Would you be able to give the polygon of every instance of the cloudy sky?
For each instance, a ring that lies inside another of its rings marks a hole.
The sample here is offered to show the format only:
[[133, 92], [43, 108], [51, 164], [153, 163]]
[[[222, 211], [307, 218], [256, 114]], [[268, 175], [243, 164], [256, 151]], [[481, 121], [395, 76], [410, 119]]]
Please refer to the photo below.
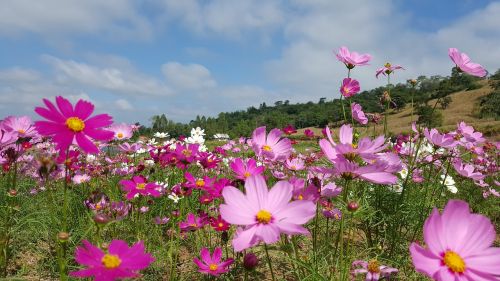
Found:
[[387, 61], [405, 66], [406, 70], [396, 73], [395, 80], [401, 81], [421, 75], [448, 75], [453, 65], [446, 54], [449, 47], [456, 47], [492, 72], [500, 67], [500, 2], [481, 0], [352, 0], [294, 0], [290, 1], [268, 0], [84, 0], [3, 0], [0, 15], [0, 115], [21, 114], [33, 115], [33, 107], [41, 104], [41, 98], [62, 95], [74, 100], [84, 98], [96, 103], [97, 111], [111, 113], [117, 122], [147, 122], [152, 115], [163, 113], [175, 121], [189, 121], [197, 115], [216, 115], [220, 112], [243, 109], [264, 102], [271, 104], [279, 100], [294, 102], [315, 101], [324, 96], [329, 99], [338, 97], [339, 83], [346, 74], [345, 67], [335, 59], [334, 52], [343, 45], [360, 52], [373, 54], [372, 65], [354, 70], [353, 77], [359, 80], [364, 90], [385, 84], [385, 79], [374, 79], [375, 69]]

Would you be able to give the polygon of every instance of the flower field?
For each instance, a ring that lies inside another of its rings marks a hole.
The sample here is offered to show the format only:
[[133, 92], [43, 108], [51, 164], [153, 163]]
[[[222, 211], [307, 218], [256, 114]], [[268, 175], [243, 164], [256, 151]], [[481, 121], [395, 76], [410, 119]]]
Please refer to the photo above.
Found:
[[[290, 136], [297, 132], [292, 125], [281, 128], [256, 127], [251, 135], [228, 141], [210, 141], [202, 128], [193, 128], [189, 137], [171, 138], [166, 131], [139, 138], [136, 125], [114, 123], [111, 115], [94, 111], [94, 104], [83, 100], [72, 103], [63, 96], [42, 100], [34, 110], [37, 119], [26, 116], [7, 116], [0, 123], [0, 217], [0, 276], [14, 280], [72, 280], [78, 278], [93, 280], [458, 280], [500, 280], [500, 251], [497, 233], [500, 219], [499, 142], [493, 143], [465, 122], [459, 122], [453, 130], [446, 132], [413, 123], [410, 134], [388, 135], [387, 115], [391, 102], [391, 77], [404, 67], [388, 63], [376, 70], [376, 76], [387, 78], [387, 86], [381, 101], [387, 111], [383, 115], [366, 113], [360, 105], [350, 100], [360, 91], [360, 82], [353, 78], [357, 68], [366, 66], [371, 59], [370, 54], [359, 54], [342, 47], [335, 56], [346, 66], [346, 78], [340, 81], [344, 122], [339, 128], [324, 128], [320, 138], [309, 129], [304, 132], [305, 138], [298, 140]], [[452, 47], [449, 56], [461, 75], [486, 76], [486, 70]], [[384, 135], [373, 134], [370, 129], [372, 123], [384, 124]]]

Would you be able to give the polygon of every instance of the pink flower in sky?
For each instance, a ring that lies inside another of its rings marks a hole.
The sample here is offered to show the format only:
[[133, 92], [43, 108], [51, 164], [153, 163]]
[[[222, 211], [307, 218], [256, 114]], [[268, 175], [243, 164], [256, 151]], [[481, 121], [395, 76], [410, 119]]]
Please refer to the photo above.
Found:
[[423, 233], [427, 249], [415, 243], [410, 244], [410, 253], [416, 270], [435, 280], [451, 280], [458, 281], [481, 280], [499, 280], [500, 272], [500, 247], [491, 247], [496, 237], [495, 228], [489, 219], [483, 215], [470, 213], [468, 204], [460, 200], [449, 200], [441, 215], [436, 207], [425, 222]]
[[354, 120], [358, 121], [361, 124], [365, 125], [368, 123], [368, 119], [362, 109], [361, 105], [360, 105], [356, 103], [352, 103], [351, 106], [351, 112]]
[[267, 127], [263, 126], [255, 129], [252, 135], [252, 147], [256, 155], [260, 156], [273, 161], [286, 159], [290, 155], [292, 147], [289, 138], [281, 138], [282, 132], [278, 129], [272, 129], [266, 137], [266, 128]]
[[133, 130], [131, 126], [127, 124], [123, 123], [119, 124], [114, 124], [111, 126], [109, 128], [110, 131], [114, 132], [114, 139], [117, 140], [123, 140], [131, 138], [133, 134]]
[[340, 89], [340, 93], [346, 98], [352, 97], [360, 91], [360, 86], [358, 81], [354, 79], [348, 78], [344, 78]]
[[88, 268], [71, 272], [69, 276], [81, 278], [94, 277], [96, 281], [112, 280], [120, 280], [126, 278], [133, 278], [139, 276], [138, 271], [147, 268], [151, 263], [155, 261], [154, 257], [150, 254], [145, 252], [143, 241], [138, 242], [129, 248], [126, 242], [122, 240], [113, 240], [109, 245], [108, 252], [106, 253], [86, 240], [82, 240], [83, 246], [76, 247], [75, 256], [76, 263], [87, 266]]
[[222, 193], [225, 203], [220, 205], [220, 213], [222, 218], [232, 224], [246, 227], [233, 238], [232, 245], [236, 251], [241, 251], [261, 241], [267, 244], [271, 244], [278, 241], [282, 232], [289, 235], [298, 234], [309, 234], [308, 230], [302, 226], [315, 216], [316, 207], [314, 203], [307, 200], [303, 200], [290, 202], [293, 187], [288, 181], [278, 181], [271, 190], [269, 190], [263, 176], [257, 175], [248, 178], [245, 183], [246, 194], [244, 194], [238, 189], [231, 186], [227, 186]]
[[355, 67], [355, 66], [359, 66], [368, 65], [368, 63], [371, 59], [372, 58], [370, 54], [359, 54], [356, 52], [350, 52], [347, 47], [343, 46], [338, 50], [338, 52], [336, 55], [337, 59], [345, 64], [348, 69], [351, 69]]
[[38, 107], [34, 111], [49, 121], [36, 121], [35, 126], [38, 132], [44, 136], [50, 136], [56, 144], [56, 148], [60, 150], [66, 150], [75, 140], [79, 147], [84, 151], [88, 153], [99, 153], [98, 147], [93, 143], [89, 137], [96, 140], [107, 141], [113, 139], [113, 132], [101, 129], [112, 124], [112, 117], [106, 114], [102, 114], [89, 118], [94, 109], [94, 105], [88, 101], [79, 100], [73, 109], [72, 104], [65, 98], [58, 96], [56, 100], [57, 107], [47, 99], [42, 99], [48, 108]]
[[255, 160], [251, 158], [249, 158], [246, 162], [240, 158], [236, 158], [230, 163], [230, 167], [235, 174], [236, 174], [236, 178], [243, 180], [245, 180], [249, 177], [253, 175], [260, 174], [262, 174], [265, 168], [264, 166], [257, 166]]
[[395, 71], [396, 70], [401, 69], [405, 70], [404, 69], [402, 66], [398, 65], [391, 65], [390, 63], [386, 63], [383, 67], [376, 70], [376, 77], [379, 78], [377, 77], [381, 74], [385, 75], [383, 76], [389, 75]]
[[459, 70], [474, 76], [481, 77], [483, 77], [487, 75], [487, 71], [479, 64], [471, 62], [470, 58], [465, 53], [461, 53], [455, 48], [449, 48], [448, 54], [451, 59], [456, 65], [459, 69]]
[[9, 116], [3, 120], [2, 125], [5, 130], [11, 132], [15, 132], [18, 136], [19, 137], [32, 137], [36, 135], [37, 135], [37, 133], [34, 126], [33, 126], [31, 118], [27, 116], [22, 116], [18, 117], [14, 116]]
[[126, 198], [131, 201], [137, 193], [138, 194], [145, 196], [151, 195], [149, 196], [157, 197], [161, 196], [160, 192], [157, 190], [158, 186], [157, 184], [153, 182], [147, 183], [144, 178], [145, 177], [139, 176], [135, 176], [130, 180], [120, 180], [120, 185], [122, 185], [122, 190], [128, 192]]
[[225, 273], [229, 271], [229, 267], [234, 261], [234, 259], [230, 258], [222, 262], [222, 249], [218, 247], [214, 249], [213, 255], [211, 255], [208, 249], [204, 247], [200, 252], [201, 262], [198, 258], [194, 258], [193, 261], [199, 268], [199, 272], [211, 275], [217, 277], [221, 274]]

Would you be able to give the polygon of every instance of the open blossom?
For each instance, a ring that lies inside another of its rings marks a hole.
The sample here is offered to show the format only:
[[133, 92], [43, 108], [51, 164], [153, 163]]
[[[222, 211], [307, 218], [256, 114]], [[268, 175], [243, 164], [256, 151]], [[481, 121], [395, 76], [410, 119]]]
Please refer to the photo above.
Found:
[[201, 249], [200, 254], [201, 260], [194, 258], [193, 261], [198, 267], [199, 272], [211, 275], [217, 277], [221, 274], [225, 273], [229, 271], [229, 267], [234, 261], [234, 259], [230, 258], [222, 262], [222, 249], [218, 247], [214, 249], [213, 255], [210, 255], [210, 251], [205, 247]]
[[474, 165], [464, 163], [459, 159], [458, 159], [452, 163], [456, 171], [461, 175], [465, 177], [467, 177], [477, 181], [484, 179], [485, 177], [486, 176], [479, 172], [474, 172], [475, 168]]
[[297, 133], [297, 131], [293, 125], [289, 124], [287, 126], [283, 128], [283, 132], [287, 135], [291, 135], [292, 134]]
[[452, 134], [440, 134], [437, 129], [433, 128], [429, 131], [426, 127], [424, 130], [424, 134], [428, 141], [433, 144], [437, 146], [440, 146], [446, 148], [451, 148], [456, 146], [457, 144]]
[[359, 66], [368, 65], [368, 63], [371, 59], [372, 58], [370, 54], [359, 54], [356, 52], [350, 52], [347, 47], [343, 46], [342, 46], [336, 55], [337, 59], [345, 64], [348, 69], [351, 69], [355, 67], [355, 66]]
[[84, 151], [88, 153], [98, 153], [99, 150], [89, 137], [96, 140], [107, 141], [113, 138], [113, 132], [101, 128], [112, 125], [112, 117], [106, 114], [102, 114], [91, 117], [90, 116], [94, 110], [94, 105], [87, 101], [79, 100], [73, 109], [72, 104], [65, 98], [58, 96], [56, 100], [57, 109], [53, 103], [46, 99], [42, 99], [48, 108], [38, 107], [34, 111], [49, 121], [36, 121], [35, 126], [38, 132], [44, 136], [51, 136], [53, 140], [57, 145], [57, 149], [62, 150], [66, 150], [75, 140], [79, 147]]
[[366, 274], [365, 281], [377, 281], [382, 278], [389, 280], [391, 275], [396, 273], [399, 271], [395, 268], [393, 268], [383, 265], [381, 265], [375, 258], [367, 262], [362, 260], [353, 261], [352, 266], [353, 270], [351, 272], [352, 275], [355, 276], [359, 274]]
[[143, 269], [147, 268], [151, 263], [155, 261], [154, 257], [150, 254], [145, 252], [143, 240], [138, 242], [129, 248], [126, 242], [122, 240], [113, 240], [109, 245], [108, 252], [103, 251], [86, 240], [82, 240], [83, 245], [76, 248], [75, 255], [75, 259], [79, 264], [87, 266], [88, 268], [71, 272], [69, 276], [83, 278], [94, 277], [94, 280], [120, 280], [126, 278], [133, 278], [139, 276], [138, 272]]
[[383, 67], [376, 70], [376, 77], [379, 78], [377, 77], [381, 74], [385, 75], [383, 76], [389, 75], [395, 71], [396, 70], [401, 69], [405, 70], [404, 69], [402, 66], [398, 65], [391, 65], [390, 63], [386, 63]]
[[232, 170], [236, 175], [236, 178], [243, 180], [245, 180], [249, 177], [253, 175], [262, 174], [265, 168], [264, 166], [257, 166], [257, 164], [255, 160], [251, 158], [249, 158], [246, 162], [240, 158], [235, 158], [229, 165]]
[[487, 217], [477, 214], [471, 214], [467, 203], [460, 200], [449, 200], [441, 215], [436, 208], [426, 220], [424, 226], [424, 238], [427, 248], [422, 247], [416, 243], [411, 243], [410, 250], [413, 263], [417, 271], [439, 281], [452, 280], [460, 281], [477, 280], [499, 280], [500, 272], [500, 247], [491, 247], [496, 237], [495, 228]]
[[160, 192], [157, 190], [159, 186], [156, 183], [152, 182], [147, 183], [144, 178], [145, 177], [139, 176], [135, 176], [130, 180], [120, 180], [120, 185], [122, 185], [122, 190], [126, 191], [128, 192], [126, 196], [128, 200], [132, 199], [138, 194], [145, 196], [151, 195], [149, 196], [157, 197], [161, 196]]
[[361, 105], [360, 105], [356, 103], [352, 103], [351, 105], [351, 109], [352, 115], [354, 120], [358, 121], [359, 123], [365, 125], [368, 123], [368, 119], [362, 109]]
[[272, 129], [266, 137], [266, 126], [255, 129], [252, 135], [252, 147], [254, 151], [257, 155], [273, 161], [277, 161], [286, 159], [290, 155], [292, 147], [289, 139], [285, 138], [281, 139], [282, 132], [278, 129]]
[[360, 86], [358, 81], [354, 79], [348, 78], [344, 78], [340, 89], [340, 93], [346, 98], [352, 97], [353, 96], [357, 94], [360, 90]]
[[108, 128], [110, 131], [114, 132], [114, 139], [117, 140], [123, 140], [131, 138], [133, 134], [132, 128], [130, 125], [123, 123], [119, 124], [114, 124]]
[[195, 215], [191, 213], [190, 212], [187, 216], [185, 221], [183, 221], [179, 222], [179, 227], [181, 231], [193, 231], [204, 227], [205, 224], [202, 217], [198, 217]]
[[222, 191], [225, 203], [220, 205], [220, 212], [222, 219], [232, 224], [245, 226], [232, 240], [232, 245], [236, 251], [241, 251], [252, 246], [261, 241], [267, 244], [271, 244], [278, 241], [282, 232], [289, 235], [298, 234], [309, 234], [308, 230], [302, 226], [314, 217], [316, 208], [314, 203], [307, 200], [303, 200], [290, 202], [293, 187], [288, 181], [281, 181], [276, 183], [272, 189], [268, 190], [266, 182], [261, 175], [249, 177], [245, 183], [246, 194], [244, 194], [238, 189], [229, 185]]
[[471, 61], [467, 54], [458, 52], [458, 49], [454, 48], [449, 48], [449, 49], [448, 53], [450, 58], [456, 65], [459, 69], [459, 70], [474, 76], [481, 77], [482, 77], [486, 76], [487, 72], [480, 64], [475, 63], [471, 62]]
[[286, 167], [290, 170], [296, 171], [301, 170], [302, 170], [305, 168], [305, 164], [303, 160], [299, 158], [295, 158], [291, 159], [287, 159], [285, 163]]
[[1, 124], [1, 127], [8, 132], [12, 132], [16, 133], [18, 137], [22, 138], [27, 137], [32, 137], [38, 134], [37, 133], [30, 117], [26, 116], [19, 116], [21, 117], [14, 116], [10, 116], [5, 118]]

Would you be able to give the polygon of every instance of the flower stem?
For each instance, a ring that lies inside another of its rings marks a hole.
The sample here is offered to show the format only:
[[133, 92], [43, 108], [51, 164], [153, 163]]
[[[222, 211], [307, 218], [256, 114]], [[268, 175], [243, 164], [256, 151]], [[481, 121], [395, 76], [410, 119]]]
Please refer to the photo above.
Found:
[[264, 243], [264, 247], [266, 254], [266, 256], [269, 268], [271, 273], [272, 279], [274, 281], [276, 280], [275, 277], [272, 266], [270, 257], [268, 251], [267, 244]]

